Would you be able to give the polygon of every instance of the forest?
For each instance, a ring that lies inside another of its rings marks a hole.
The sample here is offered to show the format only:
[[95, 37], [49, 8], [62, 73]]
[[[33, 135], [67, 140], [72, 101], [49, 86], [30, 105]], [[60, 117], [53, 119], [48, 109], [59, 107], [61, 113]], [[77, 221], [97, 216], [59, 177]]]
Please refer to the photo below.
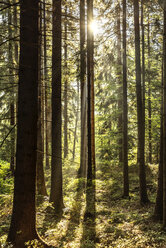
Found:
[[33, 247], [82, 248], [166, 248], [166, 0], [1, 0], [0, 5], [0, 247], [29, 248]]

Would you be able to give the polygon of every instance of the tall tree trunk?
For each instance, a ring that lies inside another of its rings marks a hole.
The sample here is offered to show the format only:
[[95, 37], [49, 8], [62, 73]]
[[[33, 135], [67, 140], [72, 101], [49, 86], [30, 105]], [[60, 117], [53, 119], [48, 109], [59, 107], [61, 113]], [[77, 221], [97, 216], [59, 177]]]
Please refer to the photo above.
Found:
[[91, 23], [93, 20], [93, 0], [87, 0], [87, 77], [88, 97], [88, 101], [87, 118], [88, 118], [87, 122], [88, 134], [88, 165], [87, 178], [91, 180], [92, 179], [94, 178], [95, 170], [95, 152], [94, 127], [94, 83], [93, 54], [93, 33], [90, 27]]
[[120, 4], [118, 1], [117, 10], [117, 40], [118, 38], [117, 51], [118, 55], [117, 62], [117, 69], [118, 87], [119, 87], [118, 94], [118, 114], [119, 112], [118, 121], [118, 133], [119, 139], [118, 137], [119, 149], [119, 163], [121, 164], [123, 160], [122, 139], [123, 141], [122, 136], [122, 66], [121, 49], [121, 14], [121, 9]]
[[128, 114], [127, 95], [127, 65], [126, 46], [126, 0], [123, 0], [123, 166], [124, 170], [123, 174], [124, 178], [124, 193], [123, 193], [125, 197], [129, 196], [129, 188], [128, 169]]
[[151, 117], [152, 113], [151, 108], [151, 86], [150, 65], [150, 60], [151, 56], [150, 51], [150, 30], [149, 15], [148, 16], [148, 128], [149, 144], [149, 158], [148, 160], [151, 165], [152, 161], [152, 137], [151, 122], [152, 122]]
[[44, 152], [43, 145], [43, 141], [42, 122], [42, 90], [41, 65], [41, 58], [42, 40], [42, 33], [41, 35], [42, 29], [42, 25], [41, 4], [40, 5], [40, 17], [39, 15], [40, 23], [40, 28], [39, 33], [40, 31], [39, 38], [39, 42], [38, 57], [39, 55], [38, 64], [38, 74], [39, 72], [38, 79], [38, 114], [37, 133], [37, 191], [39, 195], [43, 195], [43, 196], [47, 195], [45, 183], [44, 172], [43, 157]]
[[[18, 25], [17, 10], [18, 12], [16, 2], [18, 1], [14, 0], [13, 0], [14, 8], [13, 20], [14, 26], [14, 30], [16, 37], [18, 34]], [[15, 61], [18, 66], [18, 59], [19, 61], [18, 54], [18, 43], [16, 40], [14, 44], [15, 44]]]
[[53, 33], [52, 68], [52, 150], [51, 173], [51, 184], [50, 201], [54, 204], [56, 214], [61, 214], [63, 205], [62, 181], [62, 154], [61, 147], [62, 149], [61, 132], [62, 121], [61, 104], [61, 0], [53, 0]]
[[47, 40], [46, 31], [47, 27], [46, 12], [46, 0], [43, 0], [43, 5], [44, 13], [43, 11], [44, 19], [44, 28], [43, 26], [44, 34], [44, 76], [45, 94], [45, 163], [47, 170], [49, 167], [49, 137], [48, 132], [49, 134], [48, 127], [48, 76], [47, 59]]
[[143, 205], [144, 204], [148, 202], [147, 190], [146, 185], [146, 175], [145, 168], [144, 149], [144, 129], [143, 110], [142, 98], [141, 79], [141, 74], [140, 55], [140, 38], [139, 19], [139, 2], [138, 0], [134, 0], [134, 16], [135, 36], [135, 53], [136, 73], [136, 85], [137, 105], [137, 110], [138, 130], [138, 154], [139, 172], [140, 192], [140, 201]]
[[32, 240], [39, 237], [36, 230], [35, 192], [36, 188], [35, 181], [36, 183], [36, 161], [37, 139], [37, 114], [38, 110], [37, 106], [38, 86], [38, 0], [25, 0], [20, 2], [20, 55], [19, 78], [18, 105], [18, 123], [17, 142], [16, 165], [15, 176], [14, 191], [13, 210], [10, 228], [8, 236], [8, 240], [17, 247], [25, 247], [24, 242]]
[[[91, 86], [91, 134], [92, 156], [92, 165], [93, 167], [92, 174], [94, 178], [95, 174], [95, 168], [96, 164], [95, 159], [95, 97], [94, 80], [94, 38], [93, 31], [91, 31], [92, 35], [91, 36], [90, 48], [91, 52], [89, 55], [90, 55], [90, 62]], [[91, 0], [91, 8], [90, 6], [91, 12], [91, 18], [93, 22], [93, 0]]]
[[[12, 21], [11, 8], [8, 8], [8, 26], [9, 44], [8, 52], [9, 66], [9, 79], [11, 82], [12, 84], [14, 81], [14, 77], [12, 76], [14, 68], [13, 58], [13, 54], [12, 37], [12, 28], [11, 30]], [[14, 174], [15, 164], [15, 129], [13, 129], [11, 133], [11, 154], [10, 165], [10, 169], [12, 173], [13, 174]], [[15, 115], [14, 92], [14, 87], [13, 90], [11, 94], [10, 103], [10, 121], [11, 129], [15, 124]], [[10, 4], [11, 4], [10, 0], [7, 2]]]
[[143, 134], [143, 138], [144, 148], [145, 146], [145, 46], [144, 29], [144, 0], [141, 0], [141, 22], [142, 38], [142, 100], [143, 108], [142, 106], [143, 122], [143, 130], [144, 130]]
[[64, 44], [64, 70], [65, 74], [64, 79], [65, 77], [64, 86], [64, 158], [66, 158], [68, 154], [68, 96], [67, 98], [68, 92], [68, 65], [67, 61], [68, 57], [67, 54], [68, 50], [67, 39], [67, 34], [68, 30], [67, 23], [67, 5], [65, 8], [65, 28], [64, 33], [65, 31]]
[[81, 147], [80, 154], [80, 176], [85, 177], [86, 175], [87, 163], [86, 159], [87, 147], [87, 127], [86, 129], [87, 121], [87, 99], [86, 101], [87, 93], [87, 86], [85, 77], [86, 75], [86, 58], [85, 39], [85, 0], [80, 0], [80, 73], [81, 93]]
[[73, 162], [75, 158], [75, 150], [77, 138], [77, 131], [79, 116], [79, 81], [77, 81], [77, 107], [76, 112], [75, 127], [74, 136], [73, 151]]
[[158, 184], [156, 200], [154, 213], [154, 217], [158, 220], [161, 220], [162, 222], [163, 216], [163, 62], [162, 65], [162, 87], [161, 94], [162, 98], [161, 105], [161, 118], [160, 135], [160, 158], [159, 162], [158, 179]]
[[164, 3], [164, 24], [163, 41], [163, 49], [164, 67], [164, 79], [163, 83], [164, 91], [164, 96], [163, 103], [164, 101], [163, 110], [163, 227], [166, 228], [166, 3]]

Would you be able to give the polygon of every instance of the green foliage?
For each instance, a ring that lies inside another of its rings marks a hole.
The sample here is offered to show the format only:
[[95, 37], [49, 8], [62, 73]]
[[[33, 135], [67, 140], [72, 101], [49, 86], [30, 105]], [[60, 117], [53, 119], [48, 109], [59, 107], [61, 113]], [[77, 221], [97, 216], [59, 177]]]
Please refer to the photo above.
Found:
[[10, 166], [10, 164], [4, 161], [0, 160], [0, 194], [4, 194], [11, 193], [13, 189], [13, 177], [11, 177]]

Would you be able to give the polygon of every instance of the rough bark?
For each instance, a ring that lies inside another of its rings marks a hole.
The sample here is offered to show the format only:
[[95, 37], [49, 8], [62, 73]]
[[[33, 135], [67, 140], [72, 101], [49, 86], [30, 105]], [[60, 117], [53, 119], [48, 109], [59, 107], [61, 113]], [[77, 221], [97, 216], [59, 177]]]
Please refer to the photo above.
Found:
[[65, 71], [64, 79], [65, 77], [64, 84], [64, 158], [66, 158], [68, 154], [68, 65], [67, 61], [68, 57], [68, 53], [67, 36], [68, 29], [67, 24], [67, 5], [65, 8], [65, 26], [64, 30], [65, 34], [64, 41], [64, 73]]
[[49, 134], [48, 127], [48, 76], [47, 59], [47, 40], [46, 31], [47, 27], [46, 12], [46, 5], [45, 0], [43, 0], [43, 12], [44, 22], [43, 27], [44, 35], [44, 39], [43, 43], [44, 47], [44, 76], [45, 94], [45, 163], [47, 170], [50, 167], [49, 162], [49, 137], [48, 132]]
[[38, 113], [37, 132], [37, 191], [39, 195], [43, 195], [43, 196], [47, 195], [46, 187], [45, 184], [44, 169], [43, 160], [44, 156], [43, 141], [42, 122], [42, 90], [41, 65], [41, 58], [42, 40], [41, 32], [42, 28], [42, 21], [41, 10], [41, 6], [40, 4], [40, 9], [39, 14], [40, 12], [40, 17], [39, 44], [38, 54], [39, 58], [38, 59], [38, 82]]
[[73, 150], [73, 162], [75, 158], [75, 150], [77, 138], [77, 130], [78, 126], [79, 114], [79, 81], [77, 81], [77, 104], [76, 113], [75, 126], [74, 135]]
[[150, 61], [151, 57], [150, 50], [150, 26], [149, 15], [148, 18], [148, 130], [149, 146], [149, 156], [148, 160], [151, 165], [152, 161], [152, 127], [151, 129], [152, 125], [152, 121], [151, 114], [152, 116], [151, 103], [151, 84], [150, 67]]
[[122, 134], [122, 98], [122, 65], [121, 48], [121, 14], [121, 10], [120, 3], [118, 3], [117, 8], [117, 42], [118, 40], [117, 48], [117, 52], [118, 56], [117, 61], [117, 69], [118, 87], [119, 87], [118, 92], [118, 114], [119, 112], [118, 121], [118, 130], [119, 136], [118, 140], [119, 148], [119, 163], [121, 164], [123, 160], [123, 153], [122, 146], [123, 141]]
[[62, 123], [61, 100], [61, 0], [53, 0], [53, 33], [52, 68], [52, 150], [51, 173], [51, 183], [50, 202], [53, 202], [54, 208], [55, 206], [55, 211], [57, 215], [61, 214], [63, 205], [62, 181], [62, 142], [61, 138], [62, 134], [61, 129]]
[[158, 179], [158, 184], [156, 200], [154, 214], [155, 219], [160, 220], [162, 221], [163, 217], [163, 63], [162, 65], [162, 88], [161, 93], [162, 97], [161, 108], [161, 118], [160, 135], [160, 158], [159, 162]]
[[124, 191], [123, 193], [125, 197], [129, 196], [129, 187], [128, 168], [128, 113], [127, 94], [127, 65], [126, 46], [126, 0], [123, 0], [123, 175], [124, 179], [123, 181], [124, 185], [123, 187]]
[[164, 101], [163, 108], [163, 227], [166, 228], [166, 4], [165, 2], [164, 11], [164, 24], [163, 41], [163, 50], [164, 68], [164, 79], [163, 83], [164, 91], [164, 96], [163, 103]]
[[38, 0], [25, 0], [20, 2], [20, 54], [19, 77], [18, 106], [18, 123], [17, 142], [16, 165], [15, 176], [14, 191], [13, 210], [10, 228], [8, 236], [8, 240], [17, 247], [25, 247], [24, 242], [38, 238], [36, 227], [35, 195], [36, 184], [35, 186], [36, 178], [36, 160], [37, 138], [37, 108], [38, 74]]
[[141, 84], [141, 74], [140, 55], [140, 38], [139, 19], [139, 2], [138, 0], [134, 0], [134, 18], [135, 38], [135, 54], [136, 74], [136, 86], [137, 106], [137, 112], [138, 132], [138, 155], [139, 173], [140, 193], [140, 201], [143, 205], [144, 204], [148, 202], [147, 190], [146, 185], [146, 176], [145, 167], [144, 148], [144, 127], [143, 122], [144, 124], [143, 115], [142, 93]]
[[142, 39], [142, 100], [143, 108], [142, 106], [143, 122], [143, 127], [144, 125], [143, 129], [144, 131], [143, 136], [144, 148], [145, 146], [145, 43], [144, 26], [144, 0], [141, 0], [141, 23]]
[[87, 115], [88, 141], [88, 163], [87, 178], [89, 179], [93, 179], [95, 171], [95, 143], [94, 136], [95, 132], [94, 127], [94, 77], [93, 50], [93, 33], [90, 28], [90, 25], [93, 19], [93, 0], [87, 0], [87, 78], [88, 98], [88, 102]]
[[[14, 7], [13, 20], [14, 26], [14, 30], [16, 37], [18, 34], [18, 21], [17, 14], [18, 8], [17, 10], [16, 0], [13, 0]], [[18, 42], [16, 41], [14, 42], [15, 50], [15, 61], [18, 66], [19, 55], [18, 57]]]
[[[8, 21], [9, 25], [8, 26], [9, 44], [8, 50], [9, 68], [9, 75], [10, 75], [9, 79], [11, 82], [9, 83], [13, 83], [14, 81], [14, 77], [12, 76], [13, 72], [14, 68], [13, 70], [14, 65], [13, 60], [13, 54], [12, 37], [12, 28], [11, 30], [12, 19], [11, 8], [9, 8], [8, 11]], [[11, 133], [11, 148], [10, 165], [10, 169], [12, 173], [13, 174], [14, 174], [15, 164], [15, 128], [14, 128]], [[14, 95], [14, 87], [13, 90], [11, 94], [10, 103], [10, 117], [11, 117], [10, 121], [11, 129], [15, 124], [15, 105], [14, 100], [15, 102]], [[11, 4], [9, 0], [8, 2], [10, 4]]]
[[86, 162], [87, 144], [87, 127], [86, 129], [87, 121], [87, 99], [86, 101], [87, 93], [87, 86], [85, 78], [86, 74], [86, 57], [85, 38], [85, 0], [80, 0], [80, 73], [81, 93], [81, 141], [80, 168], [80, 176], [84, 177], [86, 176], [87, 160]]
[[[90, 68], [91, 86], [91, 138], [92, 162], [92, 174], [93, 178], [94, 178], [96, 162], [95, 161], [95, 96], [94, 79], [94, 38], [93, 31], [91, 31], [90, 40], [90, 54], [89, 52], [90, 60]], [[93, 20], [93, 0], [91, 0], [90, 3], [90, 18], [92, 22]]]

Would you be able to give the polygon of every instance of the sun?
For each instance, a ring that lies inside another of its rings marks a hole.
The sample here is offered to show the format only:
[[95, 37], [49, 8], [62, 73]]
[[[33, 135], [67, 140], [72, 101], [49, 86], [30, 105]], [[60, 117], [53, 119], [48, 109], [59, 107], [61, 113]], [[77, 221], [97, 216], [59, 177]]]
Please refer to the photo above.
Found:
[[94, 35], [98, 34], [99, 32], [99, 30], [98, 25], [94, 19], [90, 24], [90, 28]]

